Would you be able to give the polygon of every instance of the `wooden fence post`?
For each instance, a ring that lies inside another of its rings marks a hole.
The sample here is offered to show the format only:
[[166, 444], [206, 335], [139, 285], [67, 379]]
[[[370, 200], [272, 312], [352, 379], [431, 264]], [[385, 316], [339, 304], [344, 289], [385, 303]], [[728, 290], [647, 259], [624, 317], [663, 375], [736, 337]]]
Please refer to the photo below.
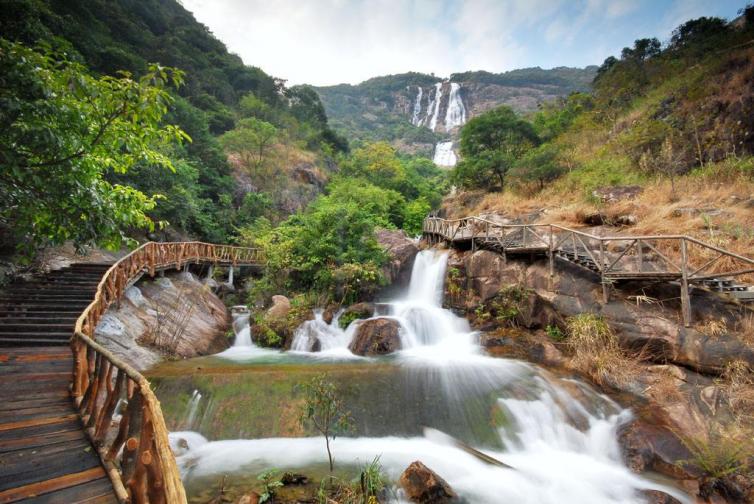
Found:
[[681, 280], [681, 302], [683, 323], [685, 327], [690, 327], [692, 318], [690, 302], [688, 279], [688, 259], [687, 244], [685, 239], [681, 237], [681, 271], [682, 275]]

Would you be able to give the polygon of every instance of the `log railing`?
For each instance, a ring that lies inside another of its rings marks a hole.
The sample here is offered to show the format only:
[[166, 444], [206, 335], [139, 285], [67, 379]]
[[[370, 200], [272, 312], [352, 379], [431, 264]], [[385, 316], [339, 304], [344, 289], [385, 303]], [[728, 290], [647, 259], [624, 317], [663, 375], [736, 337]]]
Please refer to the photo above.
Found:
[[145, 377], [93, 340], [96, 325], [109, 306], [120, 299], [127, 287], [145, 273], [154, 275], [156, 271], [171, 268], [179, 269], [186, 264], [199, 262], [232, 265], [257, 265], [263, 262], [261, 251], [257, 249], [193, 242], [157, 243], [149, 241], [114, 264], [105, 274], [99, 283], [94, 300], [78, 318], [71, 344], [74, 357], [74, 372], [72, 395], [88, 434], [98, 452], [120, 501], [126, 503], [185, 504], [186, 498], [178, 469], [168, 441], [168, 433], [159, 403]]
[[605, 236], [594, 235], [555, 224], [502, 224], [478, 217], [467, 217], [459, 219], [446, 219], [430, 216], [423, 221], [423, 232], [425, 236], [450, 242], [467, 241], [474, 247], [479, 243], [496, 244], [506, 253], [538, 251], [549, 255], [550, 275], [554, 274], [554, 259], [556, 255], [567, 256], [576, 262], [586, 265], [601, 276], [604, 298], [607, 302], [610, 284], [618, 280], [642, 279], [679, 281], [681, 285], [681, 301], [684, 324], [689, 327], [691, 320], [689, 283], [701, 284], [712, 279], [738, 278], [751, 281], [754, 270], [754, 260], [686, 235]]

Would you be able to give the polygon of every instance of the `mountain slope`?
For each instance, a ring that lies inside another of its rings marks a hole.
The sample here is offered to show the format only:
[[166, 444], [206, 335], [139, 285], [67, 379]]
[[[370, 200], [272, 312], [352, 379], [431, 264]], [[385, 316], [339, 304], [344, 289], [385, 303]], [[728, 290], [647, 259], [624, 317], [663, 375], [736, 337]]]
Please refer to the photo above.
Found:
[[522, 114], [536, 110], [539, 104], [573, 92], [589, 90], [591, 82], [596, 74], [596, 65], [582, 69], [562, 67], [546, 70], [539, 68], [521, 69], [498, 74], [481, 71], [454, 74], [447, 80], [421, 73], [409, 73], [372, 78], [355, 86], [346, 84], [315, 88], [320, 96], [333, 126], [354, 142], [386, 140], [404, 152], [432, 155], [439, 140], [456, 141], [458, 129], [467, 119], [500, 105], [508, 105]]

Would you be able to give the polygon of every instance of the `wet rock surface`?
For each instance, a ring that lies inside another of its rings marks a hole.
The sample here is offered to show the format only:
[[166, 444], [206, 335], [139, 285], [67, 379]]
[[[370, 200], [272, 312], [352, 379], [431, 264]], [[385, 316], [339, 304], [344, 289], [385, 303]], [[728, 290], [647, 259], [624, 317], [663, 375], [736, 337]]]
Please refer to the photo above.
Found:
[[371, 356], [389, 354], [401, 348], [400, 331], [400, 324], [395, 320], [387, 318], [375, 318], [360, 323], [353, 340], [348, 348], [355, 354], [363, 356]]
[[445, 480], [429, 468], [419, 461], [414, 461], [409, 466], [401, 475], [400, 480], [400, 485], [403, 489], [411, 502], [423, 504], [443, 504], [447, 503], [458, 502], [457, 496]]
[[417, 244], [403, 230], [394, 230], [380, 229], [375, 232], [375, 236], [379, 244], [389, 254], [389, 263], [382, 269], [389, 283], [407, 284], [410, 279], [411, 270], [416, 256], [419, 250]]
[[176, 273], [152, 280], [147, 278], [127, 289], [119, 307], [114, 305], [103, 316], [95, 331], [95, 336], [98, 342], [137, 369], [144, 370], [158, 363], [167, 357], [187, 358], [220, 352], [230, 345], [225, 335], [230, 325], [230, 316], [223, 302], [190, 273]]

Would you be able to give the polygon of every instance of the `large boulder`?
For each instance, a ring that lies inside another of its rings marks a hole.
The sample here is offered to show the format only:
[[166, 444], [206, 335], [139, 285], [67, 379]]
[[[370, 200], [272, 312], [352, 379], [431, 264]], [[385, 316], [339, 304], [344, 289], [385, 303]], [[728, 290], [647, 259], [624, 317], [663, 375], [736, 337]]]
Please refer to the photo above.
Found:
[[389, 256], [389, 263], [383, 268], [383, 272], [390, 283], [407, 283], [409, 279], [414, 260], [418, 252], [417, 244], [403, 230], [394, 230], [380, 229], [375, 232], [375, 237], [382, 248], [386, 251]]
[[267, 310], [266, 314], [266, 318], [271, 319], [281, 319], [287, 316], [291, 309], [291, 305], [290, 300], [286, 297], [282, 295], [273, 295], [272, 298], [272, 306]]
[[414, 461], [409, 466], [400, 476], [400, 484], [409, 500], [412, 502], [423, 504], [442, 504], [456, 502], [458, 501], [457, 495], [445, 480], [419, 461]]
[[401, 348], [400, 331], [400, 325], [396, 320], [388, 318], [373, 318], [360, 323], [354, 338], [349, 347], [354, 354], [364, 356], [371, 356], [389, 354]]
[[483, 303], [496, 295], [504, 285], [519, 284], [524, 270], [522, 266], [513, 262], [507, 263], [500, 254], [485, 250], [479, 250], [467, 256], [464, 261], [464, 267], [469, 283], [469, 287], [479, 298]]

